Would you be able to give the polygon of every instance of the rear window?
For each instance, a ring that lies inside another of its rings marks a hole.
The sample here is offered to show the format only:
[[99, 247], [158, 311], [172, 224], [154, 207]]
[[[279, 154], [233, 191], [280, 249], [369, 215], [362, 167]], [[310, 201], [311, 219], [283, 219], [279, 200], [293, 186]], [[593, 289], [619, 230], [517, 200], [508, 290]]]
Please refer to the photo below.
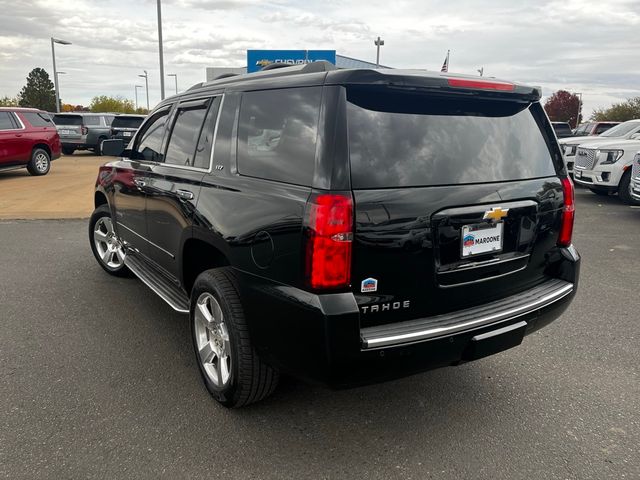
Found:
[[78, 115], [54, 115], [53, 121], [57, 125], [69, 125], [82, 126], [82, 117]]
[[527, 104], [400, 93], [364, 88], [353, 87], [347, 90], [347, 106], [349, 145], [353, 188], [378, 188], [482, 183], [525, 179], [552, 176], [556, 174], [549, 148], [531, 111]]
[[555, 131], [558, 136], [568, 136], [572, 134], [571, 130], [568, 124], [554, 124], [553, 127]]
[[138, 128], [141, 124], [144, 118], [132, 117], [125, 117], [117, 116], [111, 124], [111, 128]]
[[308, 186], [312, 183], [315, 161], [316, 141], [322, 88], [317, 86], [300, 88], [252, 92], [242, 94], [238, 132], [238, 170], [243, 175]]
[[23, 112], [22, 114], [30, 124], [34, 127], [49, 127], [53, 126], [52, 120], [49, 115], [45, 113], [33, 112]]

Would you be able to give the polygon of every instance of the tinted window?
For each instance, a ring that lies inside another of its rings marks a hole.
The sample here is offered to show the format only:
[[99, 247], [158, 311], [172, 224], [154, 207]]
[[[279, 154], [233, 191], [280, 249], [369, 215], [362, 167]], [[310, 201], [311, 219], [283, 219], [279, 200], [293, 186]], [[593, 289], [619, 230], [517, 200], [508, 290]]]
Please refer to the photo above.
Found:
[[111, 125], [112, 128], [138, 128], [141, 124], [144, 118], [140, 117], [131, 117], [117, 116], [113, 121]]
[[242, 97], [238, 132], [238, 167], [240, 174], [302, 185], [310, 185], [313, 177], [317, 134], [321, 95], [321, 87], [302, 88], [266, 91], [245, 93]]
[[136, 146], [132, 151], [131, 158], [133, 159], [159, 162], [163, 162], [162, 147], [165, 129], [164, 128], [169, 111], [168, 109], [156, 114], [144, 127]]
[[53, 120], [56, 125], [74, 125], [78, 126], [82, 125], [82, 117], [78, 115], [54, 115]]
[[193, 166], [198, 168], [209, 169], [213, 139], [215, 132], [215, 127], [221, 98], [217, 97], [209, 109], [206, 117], [203, 129], [202, 129], [196, 150]]
[[210, 101], [189, 107], [179, 107], [176, 112], [174, 124], [168, 145], [165, 161], [166, 163], [184, 166], [193, 166], [194, 157], [198, 140]]
[[96, 125], [100, 125], [100, 117], [96, 116], [85, 116], [84, 119], [84, 124], [87, 125], [95, 126]]
[[34, 127], [49, 127], [54, 126], [49, 115], [44, 113], [23, 112], [22, 114], [30, 124]]
[[0, 112], [0, 130], [4, 130], [15, 129], [17, 128], [14, 124], [12, 120], [11, 115], [9, 112]]
[[559, 138], [570, 136], [572, 135], [571, 130], [568, 124], [554, 124], [553, 127], [556, 133]]
[[457, 99], [415, 94], [393, 93], [386, 91], [362, 88], [350, 88], [347, 94], [348, 129], [353, 188], [372, 188], [480, 183], [542, 177], [555, 175], [555, 170], [548, 146], [528, 105], [512, 102], [499, 102], [474, 99]]
[[609, 124], [598, 124], [596, 127], [594, 134], [598, 135], [612, 128], [613, 125]]

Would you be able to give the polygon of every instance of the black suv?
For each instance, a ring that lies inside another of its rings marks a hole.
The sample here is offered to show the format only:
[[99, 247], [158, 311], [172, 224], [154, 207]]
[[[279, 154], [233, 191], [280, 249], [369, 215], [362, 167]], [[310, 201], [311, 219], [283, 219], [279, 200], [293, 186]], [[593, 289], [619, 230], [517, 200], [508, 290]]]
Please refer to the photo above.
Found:
[[574, 213], [573, 189], [551, 126], [539, 102], [540, 89], [506, 82], [419, 71], [354, 69], [340, 70], [321, 62], [226, 78], [195, 86], [185, 93], [162, 102], [147, 118], [124, 153], [122, 140], [104, 141], [104, 152], [124, 157], [100, 168], [89, 232], [91, 247], [102, 268], [113, 275], [135, 274], [176, 310], [189, 315], [198, 365], [208, 390], [222, 405], [238, 407], [261, 399], [274, 390], [280, 371], [337, 388], [378, 381], [484, 357], [520, 344], [524, 336], [548, 324], [566, 309], [576, 292], [580, 259], [571, 242]]

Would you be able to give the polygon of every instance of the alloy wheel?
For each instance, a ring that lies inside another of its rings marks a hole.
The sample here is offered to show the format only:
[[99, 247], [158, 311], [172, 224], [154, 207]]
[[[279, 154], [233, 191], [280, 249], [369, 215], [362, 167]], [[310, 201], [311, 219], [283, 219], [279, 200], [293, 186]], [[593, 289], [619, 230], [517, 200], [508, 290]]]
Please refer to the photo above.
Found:
[[112, 220], [106, 216], [98, 219], [94, 227], [93, 237], [96, 250], [100, 259], [105, 265], [111, 269], [116, 270], [122, 267], [124, 263], [125, 255], [124, 247], [114, 231]]
[[199, 359], [203, 369], [209, 379], [216, 387], [221, 388], [227, 385], [230, 379], [232, 363], [231, 348], [228, 331], [220, 305], [213, 295], [204, 291], [196, 302], [194, 326]]

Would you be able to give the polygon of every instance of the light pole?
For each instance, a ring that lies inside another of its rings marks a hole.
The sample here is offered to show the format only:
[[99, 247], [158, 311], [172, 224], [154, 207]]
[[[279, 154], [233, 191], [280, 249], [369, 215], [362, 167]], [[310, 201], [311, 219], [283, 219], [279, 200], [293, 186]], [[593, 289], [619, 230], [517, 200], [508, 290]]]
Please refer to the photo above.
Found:
[[172, 77], [174, 77], [175, 81], [175, 93], [177, 96], [178, 92], [178, 87], [177, 78], [177, 74], [167, 74], [167, 76]]
[[383, 40], [378, 36], [374, 43], [375, 44], [377, 48], [376, 61], [376, 68], [379, 68], [380, 46], [384, 46], [384, 40]]
[[161, 0], [157, 0], [157, 7], [158, 27], [159, 49], [160, 80], [161, 96], [161, 100], [164, 100], [165, 96], [164, 72], [163, 53], [162, 25], [161, 12]]
[[52, 53], [53, 67], [55, 87], [56, 107], [56, 112], [59, 113], [60, 111], [59, 88], [58, 85], [58, 74], [56, 69], [55, 54], [55, 48], [54, 44], [57, 43], [63, 45], [71, 45], [71, 42], [51, 37], [50, 36]]
[[575, 128], [577, 129], [579, 124], [581, 108], [582, 106], [582, 93], [579, 92], [575, 94], [579, 97], [578, 108], [578, 110], [576, 120]]
[[149, 96], [148, 77], [148, 73], [146, 70], [142, 70], [144, 71], [144, 75], [140, 74], [137, 76], [145, 78], [146, 92], [147, 107], [147, 111], [151, 110], [150, 109], [149, 104]]
[[138, 88], [142, 88], [142, 86], [140, 85], [135, 85], [135, 102], [136, 112], [138, 109]]

